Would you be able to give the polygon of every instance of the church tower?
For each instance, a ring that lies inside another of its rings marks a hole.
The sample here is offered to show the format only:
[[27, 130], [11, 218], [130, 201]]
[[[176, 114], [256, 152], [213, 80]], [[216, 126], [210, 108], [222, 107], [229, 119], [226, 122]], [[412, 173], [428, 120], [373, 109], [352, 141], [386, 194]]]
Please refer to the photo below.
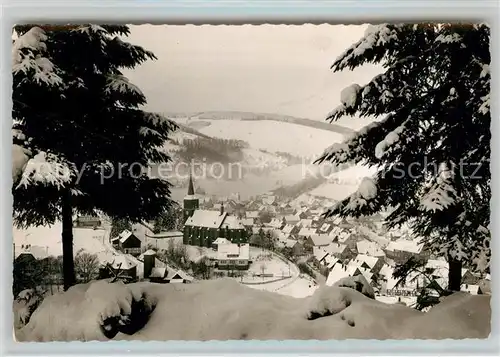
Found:
[[194, 187], [191, 173], [189, 179], [188, 191], [187, 196], [184, 197], [183, 210], [183, 222], [185, 223], [187, 219], [193, 215], [195, 210], [199, 208], [199, 200], [195, 195]]

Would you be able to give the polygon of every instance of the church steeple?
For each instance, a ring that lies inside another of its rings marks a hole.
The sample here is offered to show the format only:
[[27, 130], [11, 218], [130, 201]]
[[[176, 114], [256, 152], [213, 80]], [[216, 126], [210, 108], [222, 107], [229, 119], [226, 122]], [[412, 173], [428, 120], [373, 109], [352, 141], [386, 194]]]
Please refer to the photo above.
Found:
[[192, 178], [192, 174], [190, 172], [189, 181], [188, 187], [188, 191], [187, 195], [189, 196], [193, 196], [195, 194], [193, 182]]
[[194, 214], [195, 210], [199, 209], [199, 202], [198, 198], [195, 197], [194, 185], [193, 183], [192, 172], [190, 172], [187, 195], [184, 199], [184, 207], [183, 211], [184, 223], [190, 217]]

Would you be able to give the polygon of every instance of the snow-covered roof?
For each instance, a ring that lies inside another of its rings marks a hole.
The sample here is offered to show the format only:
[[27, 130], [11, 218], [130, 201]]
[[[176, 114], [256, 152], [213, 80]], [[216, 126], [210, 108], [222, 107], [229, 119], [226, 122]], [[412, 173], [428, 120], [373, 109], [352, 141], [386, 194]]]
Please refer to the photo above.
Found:
[[329, 228], [330, 230], [331, 224], [329, 223], [323, 223], [321, 227], [320, 226], [319, 231], [323, 232], [327, 232], [328, 230]]
[[375, 265], [378, 262], [379, 258], [370, 256], [363, 254], [358, 254], [354, 260], [357, 261], [365, 263], [372, 269]]
[[225, 215], [225, 219], [224, 217], [221, 227], [221, 228], [226, 229], [245, 229], [240, 219], [236, 216], [229, 215]]
[[322, 261], [328, 254], [328, 252], [324, 250], [324, 249], [320, 247], [314, 246], [313, 249], [313, 254], [316, 260], [318, 261]]
[[141, 255], [144, 256], [149, 256], [156, 255], [156, 252], [154, 250], [150, 249], [148, 250]]
[[167, 269], [166, 267], [153, 267], [152, 269], [149, 277], [152, 278], [164, 278], [166, 277]]
[[308, 236], [316, 235], [316, 231], [315, 229], [307, 228], [301, 228], [298, 234], [299, 236], [310, 237]]
[[310, 237], [315, 247], [316, 246], [326, 246], [332, 243], [332, 239], [329, 235], [323, 234], [314, 234], [316, 235], [311, 235]]
[[479, 285], [471, 285], [463, 284], [461, 287], [461, 291], [467, 292], [474, 295], [477, 295], [479, 291]]
[[392, 277], [392, 276], [394, 269], [390, 266], [388, 264], [384, 264], [380, 270], [379, 273], [379, 275], [381, 275], [387, 278]]
[[299, 243], [298, 241], [291, 239], [287, 239], [283, 242], [285, 243], [285, 247], [289, 248], [293, 248], [295, 245]]
[[120, 233], [118, 237], [117, 237], [120, 242], [123, 243], [130, 237], [134, 234], [132, 232], [128, 230], [125, 230]]
[[340, 254], [346, 249], [346, 245], [341, 244], [337, 243], [330, 243], [329, 245], [323, 248], [326, 251], [331, 254]]
[[236, 244], [227, 244], [223, 245], [219, 245], [217, 255], [217, 260], [248, 260], [250, 257], [250, 248], [249, 244], [238, 245]]
[[358, 253], [363, 254], [374, 257], [380, 257], [385, 256], [385, 254], [382, 250], [376, 243], [367, 240], [363, 240], [356, 243]]
[[111, 263], [112, 268], [115, 269], [128, 270], [138, 265], [126, 258], [128, 257], [125, 256], [120, 254], [114, 257], [112, 262]]
[[328, 254], [324, 259], [324, 261], [329, 269], [332, 269], [335, 264], [340, 260], [338, 259], [333, 256]]
[[281, 228], [283, 224], [283, 220], [279, 218], [273, 218], [268, 224], [268, 226], [275, 228]]
[[285, 225], [282, 229], [282, 232], [288, 234], [290, 234], [294, 228], [294, 226], [289, 224]]
[[300, 221], [300, 217], [297, 215], [289, 215], [285, 216], [285, 221], [289, 223], [292, 222], [292, 223], [296, 223]]
[[325, 284], [328, 286], [332, 286], [338, 281], [343, 278], [350, 276], [346, 269], [346, 267], [340, 264], [335, 264], [329, 272], [327, 279]]
[[419, 243], [414, 240], [407, 240], [402, 239], [395, 241], [391, 241], [386, 248], [386, 250], [391, 251], [402, 251], [417, 254], [421, 252], [423, 247], [423, 244]]
[[247, 218], [251, 218], [254, 219], [259, 217], [259, 212], [257, 211], [246, 211], [245, 215], [246, 215]]
[[225, 213], [222, 214], [218, 211], [200, 210], [195, 210], [194, 214], [185, 221], [185, 226], [202, 227], [209, 228], [220, 228], [227, 214]]
[[311, 227], [312, 223], [312, 219], [302, 219], [301, 218], [300, 223], [302, 226], [303, 227], [307, 228]]
[[251, 226], [255, 223], [254, 222], [253, 218], [245, 218], [241, 219], [241, 222], [243, 226]]
[[220, 237], [216, 239], [212, 244], [216, 245], [231, 244], [231, 243], [228, 239]]

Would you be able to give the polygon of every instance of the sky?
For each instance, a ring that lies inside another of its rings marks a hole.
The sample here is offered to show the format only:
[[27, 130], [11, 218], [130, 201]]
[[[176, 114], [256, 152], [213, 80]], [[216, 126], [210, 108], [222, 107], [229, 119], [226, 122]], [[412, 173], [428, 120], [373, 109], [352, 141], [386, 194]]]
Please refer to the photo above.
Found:
[[[329, 112], [339, 104], [341, 90], [354, 83], [364, 85], [382, 70], [378, 67], [367, 65], [353, 71], [334, 72], [329, 69], [335, 58], [363, 36], [366, 26], [320, 25], [246, 25], [240, 26], [214, 25], [142, 25], [132, 26], [128, 41], [151, 51], [159, 58], [155, 61], [149, 61], [126, 74], [130, 80], [141, 88], [148, 100], [147, 110], [163, 112], [244, 111], [284, 114], [318, 120], [324, 120]], [[355, 128], [362, 126], [366, 121], [348, 119], [338, 123]]]

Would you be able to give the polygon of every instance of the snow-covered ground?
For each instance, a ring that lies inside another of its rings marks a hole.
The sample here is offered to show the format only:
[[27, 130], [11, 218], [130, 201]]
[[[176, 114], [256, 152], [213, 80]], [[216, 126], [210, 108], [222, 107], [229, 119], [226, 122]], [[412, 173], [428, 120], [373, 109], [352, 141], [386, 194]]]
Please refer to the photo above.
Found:
[[[426, 313], [398, 304], [386, 304], [368, 298], [351, 288], [321, 287], [311, 297], [297, 298], [251, 289], [229, 279], [223, 279], [184, 285], [140, 283], [128, 284], [109, 284], [105, 281], [72, 287], [69, 291], [46, 298], [32, 316], [28, 324], [16, 333], [16, 341], [107, 341], [102, 329], [117, 331], [114, 340], [166, 341], [171, 340], [295, 340], [314, 339], [318, 340], [343, 339], [440, 339], [487, 338], [491, 331], [490, 322], [491, 318], [490, 297], [463, 293], [453, 294]], [[119, 322], [128, 321], [127, 315], [140, 318], [144, 322], [126, 334]], [[135, 309], [132, 300], [146, 299], [147, 306], [136, 314], [130, 312]], [[310, 320], [314, 314], [320, 318]], [[117, 317], [112, 320], [105, 320], [109, 317]]]
[[316, 156], [322, 153], [324, 149], [334, 143], [343, 141], [344, 136], [338, 133], [328, 131], [289, 123], [269, 121], [265, 120], [261, 121], [227, 120], [202, 120], [210, 124], [198, 129], [202, 133], [214, 137], [242, 140], [248, 142], [252, 148], [263, 149], [272, 152], [285, 152], [299, 156]]
[[[399, 302], [399, 297], [395, 296], [384, 296], [378, 295], [377, 297], [376, 295], [376, 300], [388, 304], [394, 304]], [[415, 297], [409, 297], [401, 296], [400, 299], [402, 303], [406, 304], [406, 306], [413, 307], [416, 302], [417, 298]]]
[[[62, 244], [61, 240], [62, 224], [57, 222], [51, 226], [44, 226], [30, 227], [26, 229], [19, 229], [13, 226], [13, 239], [16, 249], [20, 249], [22, 245], [26, 246], [27, 244], [45, 249], [47, 255], [56, 257], [62, 255]], [[73, 239], [74, 243], [73, 250], [75, 254], [81, 249], [87, 252], [98, 255], [100, 261], [105, 262], [109, 258], [113, 256], [113, 252], [106, 243], [108, 238], [106, 230], [102, 229], [95, 230], [84, 228], [73, 228]]]

